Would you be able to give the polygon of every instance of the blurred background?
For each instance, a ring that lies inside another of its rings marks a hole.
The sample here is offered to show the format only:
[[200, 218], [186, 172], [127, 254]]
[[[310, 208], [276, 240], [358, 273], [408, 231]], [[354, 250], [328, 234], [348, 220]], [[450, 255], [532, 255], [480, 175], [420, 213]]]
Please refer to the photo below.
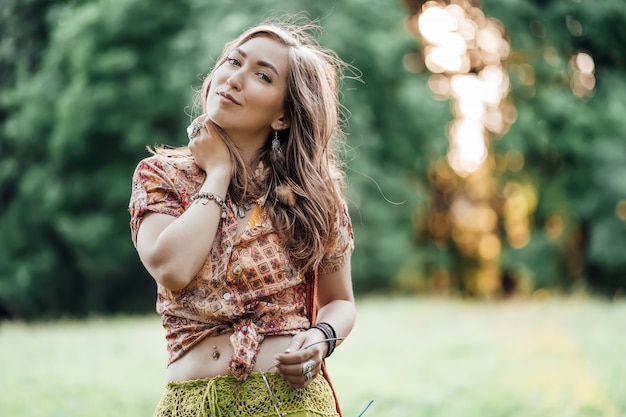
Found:
[[155, 286], [139, 262], [130, 240], [127, 207], [133, 168], [147, 154], [145, 146], [159, 144], [184, 145], [195, 92], [227, 40], [265, 17], [286, 12], [303, 12], [322, 23], [321, 43], [334, 49], [360, 72], [362, 81], [346, 79], [342, 100], [351, 113], [345, 157], [348, 163], [349, 200], [356, 238], [353, 266], [356, 294], [438, 294], [479, 299], [582, 293], [610, 298], [621, 297], [626, 283], [626, 135], [626, 2], [619, 0], [588, 1], [580, 0], [454, 0], [437, 2], [417, 0], [222, 1], [196, 0], [157, 3], [147, 0], [1, 0], [0, 13], [0, 308], [3, 317], [32, 319], [153, 311]]
[[506, 416], [515, 417], [626, 416], [626, 363], [623, 359], [626, 319], [626, 2], [622, 0], [315, 0], [179, 0], [0, 0], [0, 352], [0, 416], [99, 417], [151, 415], [163, 389], [165, 345], [159, 317], [154, 313], [155, 285], [140, 263], [130, 239], [128, 205], [133, 170], [150, 144], [186, 145], [194, 95], [226, 42], [267, 16], [303, 12], [324, 26], [319, 40], [356, 68], [343, 85], [342, 102], [350, 112], [346, 150], [348, 198], [357, 242], [352, 264], [359, 319], [350, 337], [328, 362], [346, 417], [358, 416], [371, 399], [376, 399], [367, 416]]

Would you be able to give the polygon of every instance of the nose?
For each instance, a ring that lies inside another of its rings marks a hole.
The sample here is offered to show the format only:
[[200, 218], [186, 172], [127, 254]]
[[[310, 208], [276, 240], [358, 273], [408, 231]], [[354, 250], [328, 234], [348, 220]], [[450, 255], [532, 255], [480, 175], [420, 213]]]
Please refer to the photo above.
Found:
[[234, 71], [234, 72], [230, 74], [226, 81], [228, 86], [236, 90], [240, 90], [242, 85], [242, 81], [240, 71]]

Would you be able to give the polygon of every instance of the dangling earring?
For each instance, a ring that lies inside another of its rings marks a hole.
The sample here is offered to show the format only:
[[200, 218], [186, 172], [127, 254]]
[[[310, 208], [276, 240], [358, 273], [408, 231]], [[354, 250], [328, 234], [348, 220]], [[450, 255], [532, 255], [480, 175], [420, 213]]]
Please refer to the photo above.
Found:
[[274, 138], [271, 145], [274, 152], [281, 153], [282, 151], [278, 137], [278, 131], [274, 131]]

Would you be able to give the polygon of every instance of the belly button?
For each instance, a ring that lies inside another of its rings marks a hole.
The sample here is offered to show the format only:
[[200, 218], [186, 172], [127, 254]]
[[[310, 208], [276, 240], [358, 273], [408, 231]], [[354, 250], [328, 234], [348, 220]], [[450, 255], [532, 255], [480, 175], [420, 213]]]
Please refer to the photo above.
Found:
[[214, 352], [213, 350], [212, 357], [214, 360], [218, 360], [220, 357], [220, 353], [217, 349], [217, 346], [213, 346]]

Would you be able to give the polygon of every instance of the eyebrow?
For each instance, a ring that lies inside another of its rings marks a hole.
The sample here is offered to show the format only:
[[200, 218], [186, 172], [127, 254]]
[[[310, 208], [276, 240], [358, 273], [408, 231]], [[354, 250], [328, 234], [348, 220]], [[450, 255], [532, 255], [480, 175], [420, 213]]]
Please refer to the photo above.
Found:
[[[275, 66], [268, 62], [263, 60], [259, 60], [256, 65], [262, 66], [268, 68], [274, 72], [277, 76], [280, 76], [279, 72]], [[248, 54], [243, 50], [239, 48], [237, 48], [233, 51], [239, 54], [245, 58], [247, 58]]]

